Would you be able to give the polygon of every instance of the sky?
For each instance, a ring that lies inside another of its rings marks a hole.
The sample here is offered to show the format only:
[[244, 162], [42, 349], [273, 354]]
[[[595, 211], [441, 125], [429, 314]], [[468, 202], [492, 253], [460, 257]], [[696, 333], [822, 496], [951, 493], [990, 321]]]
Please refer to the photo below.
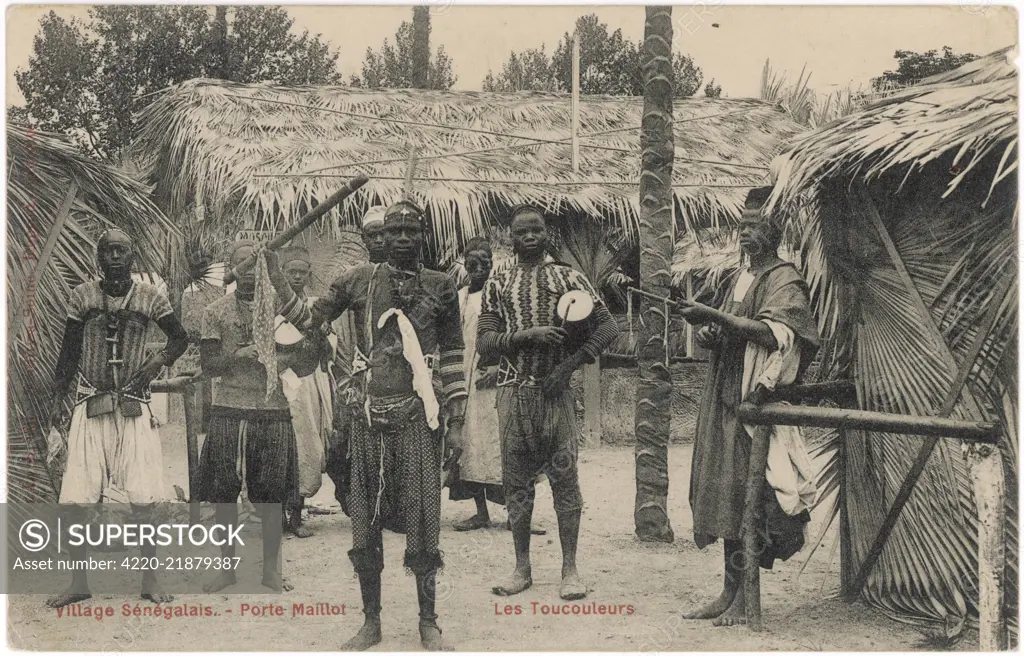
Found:
[[[972, 52], [980, 55], [1017, 42], [1017, 15], [1013, 8], [992, 6], [992, 0], [958, 0], [958, 4], [943, 6], [742, 6], [722, 4], [722, 0], [706, 0], [703, 5], [673, 7], [674, 51], [689, 54], [703, 71], [705, 82], [713, 78], [728, 97], [757, 97], [764, 63], [769, 59], [773, 68], [795, 79], [806, 64], [811, 88], [823, 93], [850, 85], [868, 87], [870, 79], [895, 66], [894, 53], [897, 49], [920, 51], [950, 46], [957, 52]], [[600, 20], [634, 41], [642, 41], [645, 9], [641, 6], [472, 6], [451, 4], [453, 0], [427, 0], [432, 9], [431, 50], [442, 44], [453, 60], [457, 89], [478, 90], [488, 70], [497, 74], [510, 52], [546, 45], [550, 53], [580, 15], [596, 12]], [[287, 6], [295, 21], [294, 30], [321, 34], [340, 54], [337, 66], [345, 76], [358, 73], [367, 47], [379, 48], [386, 37], [392, 41], [400, 22], [412, 19], [410, 6]], [[7, 8], [7, 104], [24, 104], [13, 77], [15, 69], [26, 69], [39, 19], [52, 9], [64, 17], [87, 17], [87, 5], [24, 5]]]

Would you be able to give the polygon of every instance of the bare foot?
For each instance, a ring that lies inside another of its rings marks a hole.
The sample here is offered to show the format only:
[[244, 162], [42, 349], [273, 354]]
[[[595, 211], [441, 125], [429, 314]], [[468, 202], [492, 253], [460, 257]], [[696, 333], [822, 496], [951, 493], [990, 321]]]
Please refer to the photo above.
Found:
[[363, 625], [354, 637], [350, 639], [341, 647], [341, 651], [362, 651], [380, 643], [382, 639], [380, 618], [367, 616]]
[[63, 607], [73, 603], [78, 603], [86, 600], [92, 597], [91, 593], [86, 590], [85, 592], [79, 592], [70, 587], [62, 593], [48, 597], [46, 604], [47, 606], [54, 609]]
[[314, 531], [307, 526], [302, 524], [297, 525], [289, 528], [289, 532], [301, 539], [303, 539], [311, 537], [315, 534]]
[[521, 570], [517, 568], [508, 580], [492, 588], [493, 593], [500, 596], [510, 596], [521, 593], [532, 586], [532, 575], [530, 567]]
[[219, 573], [211, 580], [203, 586], [204, 592], [210, 593], [217, 592], [236, 583], [236, 578], [234, 572], [225, 570]]
[[466, 520], [453, 523], [453, 527], [455, 531], [462, 532], [486, 528], [490, 523], [490, 517], [478, 514]]
[[581, 580], [575, 567], [564, 569], [560, 589], [560, 598], [564, 600], [574, 600], [583, 599], [587, 593], [587, 587]]
[[682, 614], [683, 619], [696, 620], [714, 619], [723, 614], [730, 606], [735, 596], [735, 590], [724, 589], [719, 597], [696, 610]]
[[443, 640], [441, 635], [443, 633], [434, 620], [424, 620], [420, 619], [419, 628], [421, 639], [421, 643], [426, 651], [454, 651], [454, 647], [447, 645]]
[[174, 597], [170, 594], [158, 589], [151, 589], [148, 591], [143, 591], [140, 596], [143, 599], [151, 601], [156, 604], [169, 603], [173, 601]]
[[269, 572], [265, 571], [262, 580], [262, 585], [271, 589], [277, 592], [286, 592], [291, 591], [295, 588], [288, 580], [276, 572], [273, 571]]
[[725, 626], [737, 626], [746, 624], [745, 606], [744, 594], [741, 588], [736, 594], [734, 599], [727, 610], [718, 617], [713, 620], [713, 625], [718, 627]]

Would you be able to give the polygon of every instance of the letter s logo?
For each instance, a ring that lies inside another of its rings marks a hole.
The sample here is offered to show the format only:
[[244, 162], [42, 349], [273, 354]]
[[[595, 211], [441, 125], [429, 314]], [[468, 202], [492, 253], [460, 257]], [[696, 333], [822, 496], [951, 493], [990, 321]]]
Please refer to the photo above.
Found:
[[32, 519], [23, 523], [19, 531], [19, 540], [22, 546], [27, 550], [31, 552], [38, 552], [45, 548], [48, 544], [50, 540], [50, 533], [49, 529], [45, 523], [38, 519]]

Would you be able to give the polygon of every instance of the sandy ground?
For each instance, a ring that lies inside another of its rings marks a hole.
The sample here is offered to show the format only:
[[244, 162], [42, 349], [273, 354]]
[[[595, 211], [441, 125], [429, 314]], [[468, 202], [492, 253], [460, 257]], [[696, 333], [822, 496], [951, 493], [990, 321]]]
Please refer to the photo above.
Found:
[[[762, 571], [764, 631], [757, 635], [742, 627], [716, 628], [705, 622], [680, 620], [680, 613], [718, 593], [722, 582], [721, 547], [699, 551], [690, 539], [691, 519], [687, 501], [690, 447], [672, 446], [670, 512], [677, 538], [673, 545], [640, 543], [633, 536], [634, 471], [632, 447], [587, 448], [581, 453], [580, 478], [586, 503], [579, 547], [581, 571], [592, 590], [587, 600], [606, 605], [632, 605], [633, 615], [544, 615], [543, 604], [558, 604], [560, 554], [549, 486], [539, 488], [536, 520], [549, 534], [533, 538], [534, 587], [515, 598], [498, 598], [490, 592], [491, 586], [512, 569], [511, 534], [498, 528], [467, 533], [453, 532], [451, 522], [471, 515], [472, 503], [444, 501], [442, 539], [447, 565], [438, 582], [440, 623], [446, 639], [461, 651], [555, 651], [610, 650], [642, 653], [692, 650], [895, 651], [914, 649], [922, 634], [859, 604], [847, 604], [833, 598], [838, 588], [838, 556], [831, 558], [834, 530], [801, 574], [809, 549], [771, 571]], [[91, 651], [336, 650], [361, 624], [359, 588], [346, 554], [351, 542], [350, 524], [333, 499], [333, 486], [327, 477], [312, 504], [337, 511], [333, 514], [310, 516], [308, 524], [317, 534], [305, 541], [289, 537], [284, 546], [286, 574], [296, 589], [283, 595], [180, 595], [174, 603], [208, 604], [218, 614], [208, 618], [128, 618], [120, 616], [121, 605], [138, 599], [105, 595], [91, 602], [114, 606], [118, 614], [99, 622], [91, 618], [61, 618], [43, 605], [43, 596], [8, 596], [9, 645], [22, 649]], [[385, 532], [386, 566], [383, 585], [383, 639], [378, 651], [419, 650], [414, 582], [401, 568], [405, 537]], [[183, 431], [177, 425], [162, 427], [168, 492], [173, 483], [187, 488]], [[333, 617], [292, 617], [291, 603], [345, 605], [345, 614]], [[287, 609], [283, 617], [239, 617], [242, 604], [279, 603]], [[519, 604], [522, 614], [504, 615], [504, 607]], [[973, 636], [957, 646], [962, 649], [978, 648]], [[493, 520], [505, 520], [504, 510], [494, 506]], [[821, 528], [812, 523], [811, 536], [816, 538]]]

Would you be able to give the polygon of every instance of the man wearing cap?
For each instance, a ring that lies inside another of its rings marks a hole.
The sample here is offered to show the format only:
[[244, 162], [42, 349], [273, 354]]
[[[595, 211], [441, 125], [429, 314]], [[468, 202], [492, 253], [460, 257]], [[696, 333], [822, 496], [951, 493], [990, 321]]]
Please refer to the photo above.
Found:
[[[332, 403], [332, 385], [329, 370], [330, 358], [324, 358], [319, 366], [308, 376], [300, 377], [289, 368], [281, 374], [284, 391], [289, 403], [291, 418], [296, 439], [297, 473], [298, 488], [294, 491], [286, 510], [288, 530], [299, 538], [312, 537], [313, 531], [302, 523], [301, 516], [305, 499], [311, 498], [319, 491], [326, 466], [326, 451], [332, 429], [333, 414]], [[307, 296], [305, 290], [311, 275], [311, 261], [308, 251], [299, 245], [281, 250], [279, 258], [283, 273], [295, 294], [310, 307], [316, 299]], [[302, 334], [278, 315], [276, 322], [277, 344], [292, 344], [301, 340]]]
[[[357, 328], [355, 314], [350, 310], [346, 310], [332, 323], [337, 337], [337, 350], [335, 358], [335, 390], [334, 399], [335, 409], [334, 424], [327, 456], [327, 472], [335, 487], [335, 498], [348, 515], [347, 492], [350, 476], [349, 455], [349, 443], [353, 414], [358, 415], [363, 411], [358, 401], [361, 396], [359, 389], [361, 377], [366, 370], [365, 344], [361, 341], [362, 332]], [[362, 239], [371, 265], [387, 261], [387, 253], [384, 235], [384, 216], [386, 208], [382, 206], [373, 206], [363, 215], [361, 231]]]
[[[500, 596], [517, 595], [531, 586], [530, 537], [537, 474], [544, 473], [550, 479], [562, 551], [560, 597], [569, 601], [585, 597], [588, 591], [577, 570], [576, 553], [583, 502], [579, 486], [577, 464], [579, 434], [575, 416], [575, 400], [569, 387], [572, 373], [588, 361], [593, 362], [614, 339], [619, 328], [587, 278], [571, 267], [545, 259], [549, 231], [543, 213], [534, 207], [522, 206], [514, 209], [510, 219], [513, 248], [517, 256], [517, 265], [493, 276], [485, 283], [478, 325], [477, 345], [482, 356], [499, 358], [497, 404], [506, 505], [512, 529], [515, 552], [515, 569], [510, 577], [491, 589]], [[569, 336], [557, 314], [558, 301], [569, 292], [580, 293], [593, 304], [594, 331], [580, 344], [570, 349]]]
[[[383, 561], [382, 528], [400, 530], [406, 534], [405, 567], [415, 574], [419, 607], [419, 629], [422, 645], [430, 651], [445, 650], [435, 610], [435, 574], [444, 564], [439, 546], [442, 449], [440, 438], [440, 402], [446, 402], [447, 429], [453, 438], [461, 432], [466, 400], [463, 372], [463, 342], [457, 290], [449, 275], [423, 268], [420, 259], [424, 240], [423, 211], [414, 204], [405, 200], [389, 207], [383, 220], [388, 259], [385, 263], [363, 265], [347, 271], [332, 284], [329, 293], [314, 304], [312, 312], [293, 300], [284, 315], [294, 323], [317, 327], [334, 320], [344, 309], [353, 311], [365, 345], [366, 371], [361, 376], [360, 416], [353, 421], [350, 447], [351, 473], [347, 502], [352, 521], [353, 547], [348, 553], [359, 577], [366, 623], [342, 650], [365, 650], [381, 641], [380, 604]], [[434, 367], [440, 371], [443, 399], [437, 399], [431, 379]], [[319, 327], [310, 336], [322, 340]]]
[[[703, 324], [697, 334], [698, 343], [711, 351], [709, 374], [701, 399], [691, 469], [690, 504], [693, 512], [695, 544], [702, 549], [720, 538], [724, 540], [725, 578], [723, 593], [707, 605], [685, 616], [690, 619], [713, 619], [716, 627], [745, 623], [741, 529], [753, 427], [740, 424], [736, 412], [740, 403], [777, 387], [797, 382], [816, 352], [819, 342], [815, 319], [810, 310], [808, 288], [796, 268], [778, 257], [782, 231], [760, 212], [771, 193], [771, 187], [751, 189], [742, 214], [739, 241], [745, 262], [739, 273], [725, 287], [716, 308], [684, 300], [682, 314], [690, 324]], [[759, 523], [762, 542], [759, 566], [770, 569], [775, 559], [786, 560], [802, 548], [809, 507], [814, 500], [813, 472], [797, 428], [773, 426]]]
[[[154, 503], [166, 500], [160, 439], [150, 409], [150, 383], [165, 366], [170, 367], [185, 351], [189, 340], [166, 295], [155, 286], [132, 279], [131, 271], [135, 256], [134, 245], [129, 235], [115, 228], [104, 233], [97, 243], [97, 258], [102, 278], [80, 284], [72, 290], [56, 373], [47, 459], [51, 465], [66, 462], [58, 502], [69, 505], [72, 522], [83, 521], [83, 506], [98, 503], [114, 486], [125, 492], [134, 512], [141, 519], [149, 519]], [[55, 609], [91, 597], [85, 570], [75, 570], [69, 590], [48, 599], [47, 604]], [[172, 599], [160, 589], [154, 571], [145, 571], [142, 578], [142, 597], [161, 604]], [[146, 357], [146, 336], [150, 322], [155, 322], [167, 336], [166, 348]], [[65, 444], [60, 429], [64, 422], [64, 401], [76, 381], [76, 397]], [[73, 560], [86, 559], [86, 547], [68, 547]], [[142, 557], [154, 558], [156, 547], [142, 546]]]

